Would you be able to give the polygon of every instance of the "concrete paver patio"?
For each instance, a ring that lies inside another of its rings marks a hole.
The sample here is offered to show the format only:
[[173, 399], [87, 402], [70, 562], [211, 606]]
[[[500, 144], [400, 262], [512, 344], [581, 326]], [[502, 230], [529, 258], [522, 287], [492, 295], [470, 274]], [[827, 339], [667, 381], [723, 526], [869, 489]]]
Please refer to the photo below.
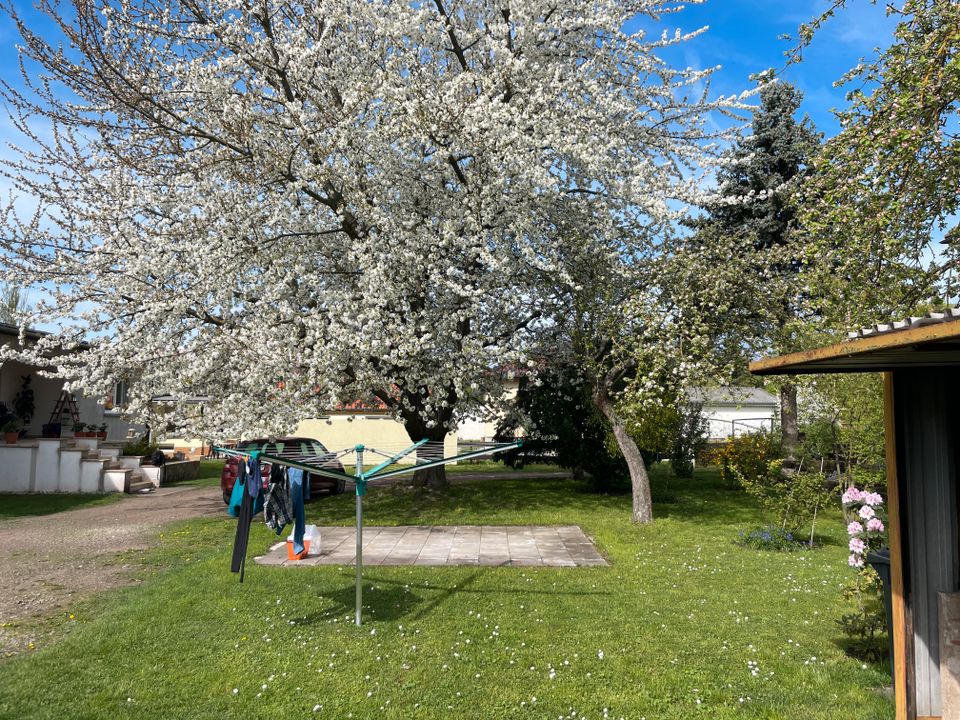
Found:
[[[608, 564], [578, 526], [409, 526], [387, 527], [363, 527], [363, 562], [365, 566], [400, 565], [547, 566], [551, 567], [604, 566]], [[300, 561], [288, 561], [285, 542], [274, 544], [268, 553], [255, 559], [257, 563], [272, 565], [297, 565], [306, 566], [355, 564], [356, 530], [351, 527], [320, 527], [321, 544], [320, 552]]]

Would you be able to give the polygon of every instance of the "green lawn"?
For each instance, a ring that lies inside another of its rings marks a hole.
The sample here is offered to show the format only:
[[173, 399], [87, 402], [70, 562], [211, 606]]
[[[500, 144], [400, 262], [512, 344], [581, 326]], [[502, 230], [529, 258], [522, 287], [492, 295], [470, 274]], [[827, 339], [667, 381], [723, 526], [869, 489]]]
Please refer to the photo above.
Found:
[[[893, 717], [892, 704], [877, 689], [886, 682], [883, 666], [865, 665], [842, 654], [835, 620], [840, 613], [839, 590], [849, 575], [840, 513], [824, 519], [824, 547], [815, 551], [783, 554], [744, 549], [733, 543], [739, 530], [759, 520], [744, 495], [722, 489], [714, 473], [701, 471], [695, 481], [679, 481], [655, 474], [656, 522], [644, 528], [629, 524], [629, 497], [587, 495], [571, 480], [514, 479], [456, 484], [447, 495], [372, 488], [364, 506], [369, 524], [411, 523], [580, 524], [611, 562], [608, 568], [367, 568], [365, 626], [352, 625], [353, 568], [267, 568], [250, 563], [242, 586], [228, 570], [234, 522], [228, 519], [196, 520], [165, 531], [159, 548], [129, 559], [142, 565], [142, 584], [103, 595], [73, 610], [58, 642], [0, 664], [0, 717], [39, 718], [536, 718], [763, 718], [877, 720]], [[346, 495], [309, 504], [311, 522], [350, 524], [354, 498]], [[251, 533], [251, 553], [264, 551], [275, 538], [260, 525]]]
[[118, 500], [123, 497], [121, 493], [101, 494], [88, 494], [72, 493], [68, 494], [44, 494], [36, 495], [14, 494], [0, 494], [0, 520], [5, 520], [13, 518], [46, 515], [64, 511], [109, 504]]

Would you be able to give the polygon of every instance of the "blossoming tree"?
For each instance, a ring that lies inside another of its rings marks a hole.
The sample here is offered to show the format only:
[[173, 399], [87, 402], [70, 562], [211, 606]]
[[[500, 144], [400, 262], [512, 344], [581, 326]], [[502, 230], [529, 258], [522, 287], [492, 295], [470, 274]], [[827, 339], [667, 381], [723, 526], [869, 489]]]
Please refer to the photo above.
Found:
[[[116, 379], [131, 379], [129, 412], [144, 413], [150, 394], [167, 391], [209, 395], [203, 417], [173, 419], [204, 435], [281, 431], [342, 401], [378, 397], [404, 422], [411, 438], [441, 440], [462, 413], [502, 391], [494, 365], [525, 361], [529, 334], [564, 307], [555, 289], [572, 283], [562, 260], [582, 245], [606, 249], [616, 237], [621, 267], [638, 254], [653, 254], [679, 203], [692, 200], [707, 137], [703, 118], [734, 103], [731, 99], [708, 101], [694, 91], [710, 72], [672, 69], [657, 53], [685, 36], [647, 33], [673, 5], [659, 0], [542, 0], [389, 2], [361, 0], [120, 2], [76, 0], [67, 14], [54, 2], [40, 2], [63, 34], [63, 46], [33, 30], [8, 6], [23, 36], [24, 88], [5, 83], [3, 94], [26, 141], [19, 159], [6, 165], [18, 195], [35, 197], [40, 209], [24, 218], [8, 207], [3, 220], [4, 279], [43, 290], [32, 317], [62, 329], [19, 353], [32, 362], [55, 357], [55, 371], [90, 394], [103, 394]], [[442, 471], [422, 482], [443, 483]]]

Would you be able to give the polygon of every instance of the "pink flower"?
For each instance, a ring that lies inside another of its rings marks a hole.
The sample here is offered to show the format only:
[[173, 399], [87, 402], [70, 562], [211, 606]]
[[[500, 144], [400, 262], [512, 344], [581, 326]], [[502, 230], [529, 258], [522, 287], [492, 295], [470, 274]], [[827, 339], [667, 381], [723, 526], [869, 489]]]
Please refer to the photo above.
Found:
[[868, 521], [867, 526], [867, 531], [878, 532], [884, 532], [884, 526], [879, 517], [873, 517]]
[[860, 509], [858, 513], [860, 517], [864, 520], [868, 520], [875, 517], [875, 512], [872, 507], [868, 505], [863, 505]]
[[842, 498], [842, 502], [845, 504], [860, 502], [863, 496], [863, 493], [855, 487], [851, 487], [844, 492]]
[[864, 566], [864, 561], [862, 557], [858, 555], [851, 554], [848, 559], [848, 566], [860, 568]]
[[858, 538], [851, 538], [849, 542], [849, 549], [851, 553], [858, 554], [863, 554], [866, 547], [864, 541]]
[[848, 524], [847, 529], [849, 535], [856, 535], [862, 533], [864, 530], [863, 526], [858, 521], [854, 521]]
[[863, 496], [862, 501], [867, 504], [875, 507], [883, 504], [883, 499], [881, 495], [872, 491], [871, 493], [867, 493]]

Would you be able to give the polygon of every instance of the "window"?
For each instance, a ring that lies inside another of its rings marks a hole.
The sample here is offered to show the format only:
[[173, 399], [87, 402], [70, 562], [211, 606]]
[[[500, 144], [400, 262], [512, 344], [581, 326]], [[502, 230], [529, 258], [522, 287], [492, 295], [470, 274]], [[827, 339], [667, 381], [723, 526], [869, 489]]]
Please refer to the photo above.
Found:
[[114, 385], [112, 402], [115, 407], [122, 407], [126, 405], [128, 401], [128, 385], [127, 381], [119, 381]]

